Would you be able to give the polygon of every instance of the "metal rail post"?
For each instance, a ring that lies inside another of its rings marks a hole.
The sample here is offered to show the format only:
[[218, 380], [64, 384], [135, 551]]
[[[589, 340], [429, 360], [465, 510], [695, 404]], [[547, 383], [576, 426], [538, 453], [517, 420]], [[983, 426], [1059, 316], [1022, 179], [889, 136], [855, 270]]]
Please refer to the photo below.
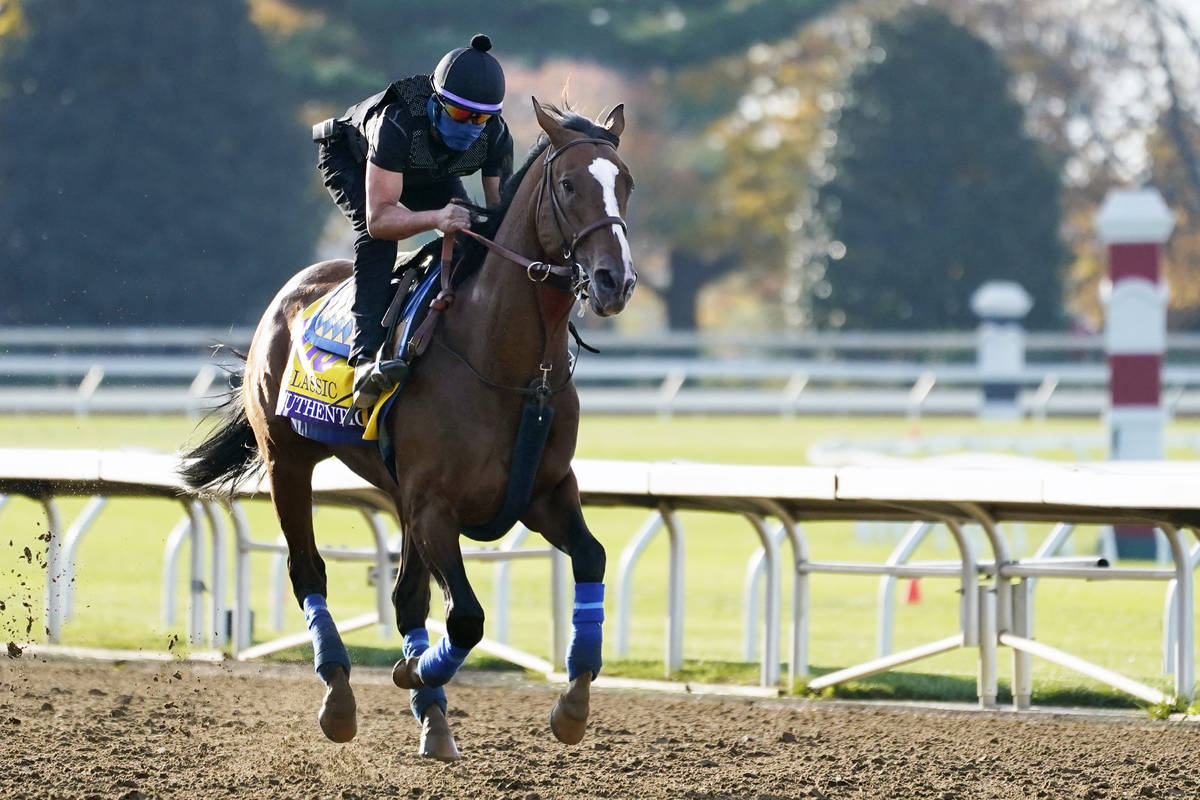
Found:
[[[683, 530], [673, 508], [663, 503], [660, 507], [660, 513], [668, 531], [669, 549], [669, 572], [665, 667], [666, 674], [670, 676], [682, 669], [683, 659], [684, 604], [685, 592], [684, 559], [685, 551]], [[778, 613], [776, 600], [776, 624]]]
[[1194, 587], [1190, 555], [1180, 532], [1176, 527], [1164, 523], [1159, 526], [1166, 537], [1170, 546], [1176, 574], [1176, 606], [1178, 610], [1175, 652], [1175, 699], [1188, 705], [1195, 697], [1194, 660]]
[[[1033, 621], [1032, 614], [1034, 578], [1025, 577], [1019, 580], [1012, 596], [1013, 607], [1012, 620], [1013, 635], [1027, 639], [1033, 639]], [[1012, 686], [1012, 699], [1014, 711], [1026, 710], [1031, 707], [1032, 687], [1032, 655], [1023, 649], [1012, 648], [1013, 665]]]
[[76, 553], [83, 536], [94, 522], [107, 503], [107, 498], [97, 495], [90, 498], [85, 506], [67, 529], [60, 553], [64, 580], [60, 590], [61, 616], [63, 622], [68, 621], [73, 615]]
[[[891, 654], [894, 644], [895, 593], [896, 575], [883, 575], [880, 579], [877, 598], [876, 658]], [[927, 521], [916, 521], [911, 524], [886, 561], [887, 567], [906, 563], [923, 541], [933, 524]]]
[[622, 551], [618, 564], [616, 582], [617, 618], [615, 642], [617, 656], [624, 657], [628, 654], [629, 642], [629, 622], [632, 609], [632, 578], [634, 566], [653, 537], [665, 523], [661, 511], [653, 511]]
[[[765, 550], [760, 545], [751, 556], [747, 563], [743, 587], [743, 660], [749, 662], [755, 659], [758, 646], [758, 624], [759, 620], [761, 584], [765, 567]], [[771, 536], [777, 545], [787, 533], [782, 523], [771, 532]]]
[[754, 528], [759, 537], [765, 553], [766, 569], [765, 610], [765, 628], [760, 676], [760, 683], [765, 686], [777, 685], [780, 677], [779, 663], [780, 609], [780, 571], [777, 545], [765, 521], [760, 515], [748, 513], [744, 515]]
[[233, 655], [236, 659], [241, 651], [252, 646], [251, 623], [250, 551], [246, 546], [249, 540], [249, 525], [241, 505], [235, 500], [230, 500], [226, 507], [233, 524], [235, 540], [234, 584], [235, 605], [233, 619], [232, 644]]
[[57, 643], [61, 636], [62, 615], [58, 599], [63, 576], [61, 545], [61, 516], [53, 497], [47, 496], [39, 499], [46, 513], [47, 527], [46, 582], [44, 600], [44, 615], [47, 639], [51, 643]]
[[190, 535], [190, 517], [185, 513], [168, 534], [164, 550], [162, 585], [163, 624], [168, 628], [176, 624], [176, 596], [179, 557], [184, 542]]
[[[511, 562], [505, 559], [497, 562], [494, 575], [492, 626], [493, 634], [496, 641], [507, 644], [509, 637], [510, 574]], [[520, 547], [531, 531], [519, 522], [498, 546], [502, 552], [510, 552]]]
[[378, 575], [375, 590], [377, 611], [379, 616], [378, 626], [380, 639], [387, 640], [395, 629], [395, 612], [391, 602], [389, 580], [391, 572], [391, 558], [386, 527], [375, 508], [363, 507], [359, 509], [367, 523], [373, 537], [376, 554], [376, 567]]
[[224, 545], [225, 530], [219, 513], [212, 500], [201, 501], [210, 530], [212, 543], [210, 610], [211, 625], [209, 633], [210, 645], [215, 649], [220, 647], [229, 639], [225, 620], [226, 600], [225, 578], [226, 572], [226, 559]]
[[808, 676], [808, 635], [809, 580], [807, 571], [801, 569], [810, 559], [806, 540], [800, 527], [786, 510], [774, 500], [763, 500], [763, 507], [779, 519], [792, 547], [793, 590], [792, 595], [792, 627], [789, 658], [789, 689], [794, 689], [797, 679]]
[[573, 607], [573, 603], [566, 602], [568, 590], [567, 574], [569, 563], [566, 555], [556, 548], [551, 556], [551, 647], [550, 661], [558, 670], [566, 667], [566, 652], [569, 635], [570, 616], [566, 612], [567, 607]]
[[184, 503], [189, 519], [190, 554], [189, 585], [189, 608], [188, 639], [190, 644], [194, 646], [202, 645], [206, 640], [204, 633], [204, 594], [205, 590], [204, 577], [203, 512], [198, 501], [192, 500]]
[[998, 690], [997, 659], [997, 593], [995, 584], [979, 585], [979, 641], [978, 696], [980, 708], [991, 709], [996, 707]]

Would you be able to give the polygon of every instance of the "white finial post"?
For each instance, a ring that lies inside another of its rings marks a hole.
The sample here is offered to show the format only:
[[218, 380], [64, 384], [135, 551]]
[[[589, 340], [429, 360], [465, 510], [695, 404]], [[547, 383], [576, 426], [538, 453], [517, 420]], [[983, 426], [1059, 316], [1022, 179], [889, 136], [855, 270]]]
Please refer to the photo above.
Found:
[[[1109, 367], [1110, 407], [1109, 411], [1110, 457], [1115, 460], [1150, 460], [1164, 457], [1163, 435], [1165, 419], [1161, 401], [1162, 367], [1166, 349], [1167, 288], [1161, 274], [1162, 250], [1174, 227], [1174, 218], [1157, 189], [1149, 188], [1134, 190], [1110, 190], [1095, 217], [1096, 231], [1108, 250], [1108, 280], [1102, 289], [1105, 308], [1105, 346]], [[1120, 527], [1116, 529], [1118, 556], [1152, 558], [1156, 554], [1152, 528]]]
[[1018, 397], [1021, 376], [1025, 365], [1025, 333], [1021, 322], [1032, 307], [1032, 299], [1022, 286], [1012, 281], [989, 281], [980, 286], [971, 296], [971, 308], [980, 319], [977, 335], [977, 365], [981, 378], [981, 402], [978, 413], [981, 418], [1004, 419], [1019, 418], [1021, 411]]

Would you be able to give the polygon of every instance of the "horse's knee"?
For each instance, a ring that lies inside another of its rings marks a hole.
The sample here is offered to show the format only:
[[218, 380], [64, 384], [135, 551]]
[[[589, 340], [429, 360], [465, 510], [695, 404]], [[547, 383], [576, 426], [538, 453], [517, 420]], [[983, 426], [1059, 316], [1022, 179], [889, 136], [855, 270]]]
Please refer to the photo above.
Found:
[[596, 538], [589, 533], [581, 538], [572, 549], [571, 554], [573, 575], [576, 582], [603, 582], [606, 566], [606, 553], [604, 547]]
[[451, 642], [457, 647], [471, 649], [483, 638], [484, 624], [484, 615], [481, 608], [476, 612], [467, 613], [465, 612], [451, 611], [447, 618], [446, 629]]
[[288, 572], [293, 591], [298, 603], [303, 606], [304, 598], [312, 594], [327, 595], [327, 581], [324, 561], [317, 555], [312, 559], [288, 559]]

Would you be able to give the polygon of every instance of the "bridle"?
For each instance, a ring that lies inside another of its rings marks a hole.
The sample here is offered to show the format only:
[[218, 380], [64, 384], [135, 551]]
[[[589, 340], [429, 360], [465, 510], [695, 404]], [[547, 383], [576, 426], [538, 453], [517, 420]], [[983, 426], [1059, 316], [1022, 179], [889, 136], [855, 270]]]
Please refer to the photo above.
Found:
[[[543, 172], [535, 209], [536, 219], [540, 219], [544, 195], [549, 195], [552, 217], [559, 234], [563, 259], [568, 264], [559, 265], [531, 259], [469, 229], [462, 231], [494, 253], [524, 269], [530, 281], [544, 287], [571, 292], [577, 300], [587, 299], [590, 279], [574, 257], [578, 245], [588, 235], [608, 225], [617, 225], [627, 233], [627, 224], [622, 217], [608, 215], [592, 221], [570, 235], [564, 227], [570, 228], [565, 213], [554, 191], [553, 168], [555, 160], [569, 148], [581, 144], [591, 144], [616, 149], [616, 144], [606, 139], [580, 136], [555, 149], [548, 146], [545, 157]], [[430, 304], [430, 312], [409, 341], [410, 357], [415, 358], [427, 349], [441, 313], [452, 305], [454, 299], [452, 262], [454, 235], [449, 233], [443, 237], [441, 257], [441, 291]], [[571, 374], [558, 388], [549, 386], [549, 376], [554, 366], [547, 360], [545, 350], [539, 365], [540, 378], [528, 387], [512, 387], [496, 383], [486, 378], [461, 355], [439, 340], [439, 344], [487, 385], [534, 396], [542, 407], [550, 395], [564, 389], [571, 382]], [[539, 304], [545, 349], [550, 347], [552, 325], [546, 318], [545, 309]], [[563, 279], [561, 283], [550, 283], [551, 276]]]
[[[581, 144], [591, 144], [616, 149], [616, 144], [606, 139], [591, 137], [580, 137], [566, 143], [557, 149], [548, 147], [545, 155], [543, 172], [535, 209], [536, 217], [540, 218], [544, 197], [549, 195], [552, 218], [559, 233], [562, 256], [567, 265], [556, 265], [530, 259], [470, 230], [463, 231], [493, 252], [524, 268], [529, 279], [536, 283], [545, 283], [552, 275], [565, 278], [565, 286], [546, 285], [570, 291], [580, 300], [586, 299], [590, 279], [575, 260], [574, 256], [580, 242], [590, 234], [609, 225], [617, 225], [627, 234], [627, 223], [620, 216], [604, 216], [585, 225], [577, 232], [569, 233], [566, 215], [554, 190], [553, 166], [558, 157], [569, 148]], [[443, 242], [443, 254], [451, 246]]]

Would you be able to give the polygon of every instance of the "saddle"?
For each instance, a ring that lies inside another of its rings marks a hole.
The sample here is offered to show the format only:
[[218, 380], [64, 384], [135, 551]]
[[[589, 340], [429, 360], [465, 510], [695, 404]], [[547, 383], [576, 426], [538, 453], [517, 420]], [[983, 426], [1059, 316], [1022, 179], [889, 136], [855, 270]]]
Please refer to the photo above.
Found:
[[[355, 328], [351, 310], [353, 299], [353, 278], [349, 278], [312, 304], [301, 315], [298, 335], [294, 327], [289, 367], [285, 373], [276, 410], [277, 415], [288, 418], [293, 429], [302, 436], [329, 444], [360, 444], [377, 440], [381, 445], [388, 439], [381, 427], [386, 413], [404, 384], [389, 390], [369, 411], [352, 406], [353, 369], [347, 361]], [[395, 293], [382, 322], [388, 329], [387, 340], [400, 342], [399, 353], [387, 355], [404, 359], [411, 367], [414, 359], [407, 344], [429, 311], [429, 306], [439, 287], [441, 267], [437, 255], [442, 242], [436, 239], [418, 250], [400, 255], [394, 270]], [[399, 337], [392, 337], [399, 328]]]

